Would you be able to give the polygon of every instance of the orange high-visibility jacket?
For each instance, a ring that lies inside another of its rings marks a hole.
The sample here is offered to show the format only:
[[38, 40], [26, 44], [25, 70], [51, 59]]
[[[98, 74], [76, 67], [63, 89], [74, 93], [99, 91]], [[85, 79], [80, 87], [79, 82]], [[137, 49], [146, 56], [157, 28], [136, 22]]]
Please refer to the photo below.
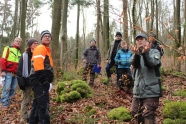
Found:
[[32, 65], [34, 69], [35, 72], [41, 70], [49, 70], [53, 72], [53, 61], [51, 55], [50, 48], [45, 46], [41, 44], [42, 45], [37, 46], [34, 50], [32, 58], [32, 64], [34, 65]]

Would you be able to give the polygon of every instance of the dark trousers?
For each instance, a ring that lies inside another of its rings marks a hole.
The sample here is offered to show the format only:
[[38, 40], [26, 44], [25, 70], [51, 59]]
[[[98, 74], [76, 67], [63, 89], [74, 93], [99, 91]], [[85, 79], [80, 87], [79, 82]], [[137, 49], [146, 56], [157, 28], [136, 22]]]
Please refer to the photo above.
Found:
[[86, 81], [87, 81], [88, 74], [90, 73], [90, 83], [92, 83], [93, 85], [95, 77], [95, 73], [93, 69], [94, 65], [86, 65], [83, 72], [83, 80]]
[[[130, 68], [118, 68], [117, 73], [119, 76], [120, 81], [117, 82], [117, 86], [119, 86], [121, 90], [122, 88], [123, 90], [124, 84], [124, 82], [127, 82], [124, 80], [122, 80], [122, 75], [126, 75], [128, 80], [132, 83], [132, 78]], [[122, 82], [123, 82], [123, 83], [122, 84]]]
[[[159, 97], [156, 97], [152, 98], [133, 98], [132, 100], [131, 109], [131, 113], [134, 118], [135, 116], [138, 122], [138, 124], [142, 123], [143, 124], [144, 124], [145, 120], [145, 118], [149, 118], [147, 119], [151, 118], [151, 120], [153, 120], [152, 124], [155, 124], [155, 116], [154, 114], [159, 105]], [[137, 115], [139, 116], [136, 116]]]
[[49, 106], [49, 90], [48, 92], [50, 85], [50, 83], [48, 82], [44, 82], [46, 83], [42, 84], [38, 82], [34, 88], [33, 89], [34, 94], [34, 98], [31, 111], [30, 113], [29, 124], [38, 124], [38, 121], [41, 124], [50, 124]]
[[114, 65], [116, 68], [117, 79], [116, 79], [118, 82], [119, 78], [120, 78], [118, 72], [117, 74], [118, 70], [117, 72], [118, 68], [119, 67], [115, 66], [115, 61], [114, 60], [110, 60], [112, 61], [106, 65], [106, 73], [108, 78], [112, 77], [111, 76], [111, 71], [110, 70]]

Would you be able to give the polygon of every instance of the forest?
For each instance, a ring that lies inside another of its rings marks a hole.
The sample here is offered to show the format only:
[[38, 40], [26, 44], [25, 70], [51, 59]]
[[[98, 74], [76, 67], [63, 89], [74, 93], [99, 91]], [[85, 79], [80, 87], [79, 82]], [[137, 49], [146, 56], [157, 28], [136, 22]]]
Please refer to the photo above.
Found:
[[[40, 31], [37, 19], [41, 16], [44, 5], [48, 7], [51, 23], [50, 31], [52, 35], [52, 41], [50, 46], [54, 64], [55, 80], [53, 83], [53, 87], [50, 93], [50, 111], [52, 124], [95, 124], [127, 124], [131, 123], [135, 120], [129, 114], [132, 96], [115, 88], [115, 81], [116, 75], [113, 70], [111, 85], [106, 85], [103, 83], [106, 78], [106, 74], [105, 70], [107, 53], [110, 45], [115, 40], [115, 32], [122, 32], [122, 39], [129, 44], [135, 44], [135, 39], [136, 35], [142, 33], [149, 37], [151, 32], [156, 34], [156, 39], [165, 52], [161, 59], [161, 76], [163, 95], [160, 99], [159, 107], [156, 113], [156, 124], [186, 124], [185, 114], [186, 110], [186, 74], [185, 76], [186, 68], [186, 0], [97, 0], [0, 0], [0, 56], [4, 47], [11, 44], [15, 37], [21, 37], [23, 41], [21, 48], [22, 54], [26, 46], [24, 42], [29, 38], [33, 37], [40, 41]], [[66, 91], [68, 81], [72, 86], [74, 81], [81, 82], [83, 69], [85, 65], [82, 62], [82, 53], [90, 44], [92, 38], [96, 39], [96, 45], [99, 49], [101, 53], [101, 65], [102, 67], [101, 74], [97, 74], [94, 87], [84, 86], [79, 88], [87, 88], [85, 93], [87, 93], [85, 97], [74, 95], [75, 99], [62, 98], [61, 92], [67, 95], [78, 91]], [[13, 99], [13, 104], [5, 111], [0, 110], [0, 124], [15, 124], [20, 123], [20, 105], [22, 98], [21, 90], [17, 87], [16, 93]], [[69, 17], [71, 13], [74, 17], [73, 23], [77, 26], [72, 28], [75, 30], [75, 35], [70, 34], [68, 28], [72, 21]], [[93, 20], [91, 26], [87, 23], [88, 17]], [[0, 85], [0, 94], [3, 88]], [[30, 108], [32, 103], [30, 99]], [[118, 112], [111, 111], [115, 109]], [[91, 14], [86, 12], [90, 12], [91, 9]]]

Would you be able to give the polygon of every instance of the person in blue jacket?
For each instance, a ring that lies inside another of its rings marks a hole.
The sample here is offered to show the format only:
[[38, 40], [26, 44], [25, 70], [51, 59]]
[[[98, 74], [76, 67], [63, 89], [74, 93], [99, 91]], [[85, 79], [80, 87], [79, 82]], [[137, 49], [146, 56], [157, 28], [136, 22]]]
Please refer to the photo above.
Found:
[[119, 74], [119, 78], [118, 80], [117, 78], [116, 85], [122, 89], [120, 82], [119, 84], [119, 79], [121, 79], [121, 78], [123, 74], [127, 75], [131, 75], [130, 68], [130, 59], [132, 55], [132, 52], [128, 49], [128, 45], [126, 41], [122, 41], [121, 44], [121, 48], [117, 53], [115, 57], [115, 59], [114, 59], [118, 66], [118, 70], [117, 70], [118, 72], [117, 73]]

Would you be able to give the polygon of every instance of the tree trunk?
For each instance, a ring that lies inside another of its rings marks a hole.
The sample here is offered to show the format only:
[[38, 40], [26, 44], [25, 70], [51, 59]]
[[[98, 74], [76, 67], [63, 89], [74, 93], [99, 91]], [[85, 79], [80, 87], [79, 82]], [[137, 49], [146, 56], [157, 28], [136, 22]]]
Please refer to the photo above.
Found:
[[[154, 19], [154, 0], [151, 0], [151, 22], [150, 31], [153, 31], [153, 27]], [[156, 12], [157, 14], [157, 11]], [[157, 22], [156, 21], [156, 23], [157, 23]]]
[[62, 0], [54, 0], [53, 8], [52, 21], [52, 30], [51, 28], [52, 40], [51, 45], [52, 49], [52, 53], [53, 61], [55, 66], [54, 67], [54, 71], [58, 71], [55, 69], [60, 66], [60, 62], [59, 57], [60, 59], [59, 45], [60, 47], [59, 42], [59, 34], [60, 30], [61, 14], [62, 4]]
[[76, 52], [75, 65], [75, 69], [77, 69], [78, 62], [79, 52], [78, 54], [79, 50], [79, 25], [80, 11], [80, 5], [78, 1], [77, 10], [77, 22], [76, 35]]
[[16, 36], [17, 29], [18, 17], [18, 0], [15, 0], [15, 6], [14, 19], [14, 23], [12, 27], [11, 38], [12, 39], [14, 39]]
[[158, 7], [158, 3], [157, 0], [156, 1], [156, 37], [158, 40], [158, 32], [159, 28], [158, 30], [159, 21], [157, 20], [159, 20], [158, 15], [158, 11], [159, 11]]
[[103, 23], [104, 28], [103, 32], [105, 37], [104, 36], [105, 41], [104, 46], [105, 44], [105, 52], [104, 56], [105, 56], [109, 48], [110, 43], [109, 42], [109, 0], [104, 0], [104, 16], [103, 20], [104, 24]]
[[62, 36], [61, 51], [61, 60], [62, 60], [60, 64], [61, 64], [62, 70], [66, 70], [67, 66], [67, 61], [65, 61], [65, 58], [67, 58], [67, 20], [68, 6], [68, 0], [64, 0], [63, 3], [63, 10], [62, 14], [63, 12], [62, 17]]
[[82, 8], [82, 13], [83, 21], [83, 25], [82, 23], [83, 27], [82, 26], [83, 30], [83, 42], [84, 44], [83, 49], [87, 48], [86, 47], [85, 43], [86, 41], [85, 42], [86, 34], [86, 19], [84, 11], [84, 8]]
[[100, 0], [97, 0], [97, 23], [96, 36], [97, 47], [99, 48], [100, 42], [99, 44], [100, 34], [100, 21], [101, 17], [100, 4]]
[[[181, 28], [180, 24], [181, 26], [180, 17], [180, 4], [181, 4], [180, 0], [176, 0], [176, 19], [177, 17], [176, 22], [176, 26], [178, 31], [177, 35], [176, 33], [178, 39], [178, 43], [176, 43], [176, 49], [178, 49], [181, 45]], [[177, 70], [180, 71], [181, 71], [181, 63], [182, 62], [178, 61], [177, 66]], [[176, 57], [179, 57], [181, 55], [178, 53], [176, 53]]]
[[127, 10], [128, 4], [128, 0], [123, 0], [123, 23], [124, 21], [123, 26], [123, 38], [129, 45], [128, 32], [128, 12], [127, 14], [128, 8]]
[[25, 39], [26, 41], [25, 32], [26, 23], [25, 25], [26, 16], [27, 4], [27, 0], [21, 0], [21, 30], [20, 34], [22, 39], [22, 43], [23, 42], [21, 46], [21, 51], [23, 52], [25, 48]]
[[134, 0], [133, 3], [132, 11], [132, 15], [133, 27], [133, 37], [137, 36], [136, 35], [136, 27], [135, 29], [136, 25], [136, 2], [138, 1]]

